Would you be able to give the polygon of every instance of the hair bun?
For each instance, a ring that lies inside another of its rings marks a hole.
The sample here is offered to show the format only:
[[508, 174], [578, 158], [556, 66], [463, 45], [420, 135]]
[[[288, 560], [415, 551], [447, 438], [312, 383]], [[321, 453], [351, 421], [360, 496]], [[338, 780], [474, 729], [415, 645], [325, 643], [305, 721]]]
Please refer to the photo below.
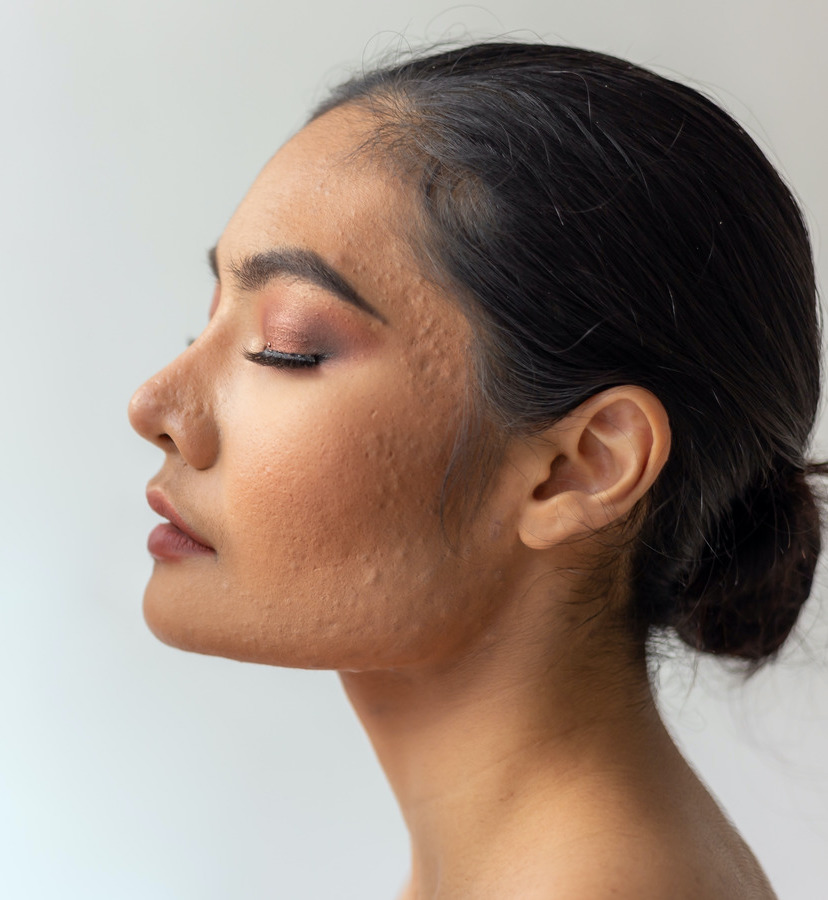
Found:
[[800, 611], [810, 593], [821, 544], [819, 506], [806, 476], [813, 474], [828, 475], [828, 463], [796, 467], [784, 465], [746, 491], [719, 520], [717, 536], [709, 542], [680, 600], [674, 627], [683, 640], [698, 650], [754, 661], [762, 660], [778, 651], [796, 623]]

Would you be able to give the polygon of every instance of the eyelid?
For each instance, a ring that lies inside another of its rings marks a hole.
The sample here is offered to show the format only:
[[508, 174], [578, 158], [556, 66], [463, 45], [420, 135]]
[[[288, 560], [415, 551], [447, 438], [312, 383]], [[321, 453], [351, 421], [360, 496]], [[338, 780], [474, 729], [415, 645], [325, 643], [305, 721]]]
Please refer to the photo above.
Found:
[[329, 356], [325, 354], [315, 354], [293, 353], [278, 350], [268, 346], [258, 351], [244, 350], [244, 357], [250, 361], [261, 365], [272, 366], [278, 368], [310, 368], [318, 365]]

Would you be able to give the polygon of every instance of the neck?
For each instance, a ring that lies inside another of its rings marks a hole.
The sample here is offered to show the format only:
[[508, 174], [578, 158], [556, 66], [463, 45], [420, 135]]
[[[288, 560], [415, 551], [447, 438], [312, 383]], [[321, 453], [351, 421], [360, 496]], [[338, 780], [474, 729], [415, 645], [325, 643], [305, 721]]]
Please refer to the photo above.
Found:
[[524, 626], [511, 634], [489, 635], [485, 646], [466, 647], [456, 658], [428, 668], [342, 674], [343, 684], [370, 738], [399, 803], [412, 839], [412, 879], [406, 897], [437, 897], [447, 885], [468, 884], [469, 872], [480, 873], [500, 855], [519, 849], [527, 834], [571, 836], [574, 818], [580, 816], [586, 827], [591, 820], [591, 799], [605, 810], [608, 793], [631, 790], [655, 754], [665, 758], [673, 747], [655, 710], [643, 659], [622, 642], [598, 644], [597, 639], [566, 634], [557, 641], [545, 641]]

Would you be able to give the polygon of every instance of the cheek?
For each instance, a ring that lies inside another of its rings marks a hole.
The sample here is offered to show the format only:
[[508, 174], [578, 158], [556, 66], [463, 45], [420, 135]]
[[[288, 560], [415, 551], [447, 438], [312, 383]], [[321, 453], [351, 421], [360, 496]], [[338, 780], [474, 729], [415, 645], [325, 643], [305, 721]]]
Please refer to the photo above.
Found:
[[229, 467], [224, 501], [230, 513], [228, 540], [234, 546], [244, 533], [246, 546], [263, 550], [290, 547], [295, 541], [306, 559], [313, 556], [334, 566], [398, 542], [399, 537], [415, 538], [429, 525], [439, 524], [439, 498], [443, 471], [448, 460], [452, 438], [446, 420], [405, 422], [402, 411], [388, 408], [382, 398], [361, 397], [359, 406], [291, 410], [290, 420], [272, 421], [269, 427], [246, 431], [245, 440], [237, 443], [230, 437], [225, 448]]
[[336, 643], [340, 656], [357, 665], [354, 657], [376, 652], [378, 644], [398, 657], [412, 637], [446, 616], [441, 593], [454, 562], [444, 539], [440, 517], [440, 492], [456, 429], [457, 402], [425, 402], [435, 391], [407, 391], [403, 385], [391, 394], [376, 389], [384, 380], [373, 377], [330, 402], [291, 403], [262, 422], [259, 402], [228, 425], [222, 451], [227, 466], [222, 499], [225, 533], [221, 556], [232, 581], [268, 621], [276, 645], [290, 632], [303, 635], [305, 652], [320, 654], [303, 664], [331, 666], [331, 641]]

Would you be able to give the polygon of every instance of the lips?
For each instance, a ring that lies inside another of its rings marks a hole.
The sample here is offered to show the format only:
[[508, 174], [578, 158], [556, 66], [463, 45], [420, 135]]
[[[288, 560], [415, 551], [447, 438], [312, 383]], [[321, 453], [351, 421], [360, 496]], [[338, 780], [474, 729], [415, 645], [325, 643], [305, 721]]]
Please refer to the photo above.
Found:
[[215, 555], [215, 549], [205, 542], [180, 516], [170, 502], [159, 489], [152, 489], [147, 490], [147, 501], [152, 509], [169, 521], [159, 525], [149, 534], [148, 547], [150, 554], [157, 560], [175, 560], [187, 557], [206, 555]]

